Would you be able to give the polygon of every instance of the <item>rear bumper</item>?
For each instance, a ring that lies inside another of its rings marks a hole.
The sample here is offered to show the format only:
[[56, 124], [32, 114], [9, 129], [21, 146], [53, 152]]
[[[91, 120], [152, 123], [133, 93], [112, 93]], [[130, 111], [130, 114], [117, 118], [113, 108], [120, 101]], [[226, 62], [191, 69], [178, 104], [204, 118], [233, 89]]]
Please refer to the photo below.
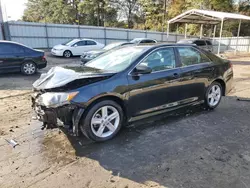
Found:
[[46, 67], [47, 65], [47, 61], [42, 62], [44, 63], [39, 63], [37, 66], [38, 69], [41, 69]]
[[233, 72], [230, 74], [229, 74], [225, 81], [226, 84], [225, 95], [228, 95], [233, 89], [234, 88], [233, 83]]

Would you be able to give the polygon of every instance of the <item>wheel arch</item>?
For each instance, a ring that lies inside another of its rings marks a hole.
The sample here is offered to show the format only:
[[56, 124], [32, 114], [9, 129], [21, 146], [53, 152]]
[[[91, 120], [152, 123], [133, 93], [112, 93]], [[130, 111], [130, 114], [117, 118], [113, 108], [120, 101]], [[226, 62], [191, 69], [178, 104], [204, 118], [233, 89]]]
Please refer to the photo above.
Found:
[[109, 94], [106, 95], [97, 97], [97, 98], [91, 100], [87, 105], [84, 113], [83, 115], [84, 117], [87, 112], [88, 112], [91, 107], [101, 101], [106, 100], [111, 100], [115, 102], [120, 105], [124, 113], [124, 118], [127, 119], [127, 109], [126, 107], [124, 98], [123, 98], [120, 96]]
[[220, 84], [222, 87], [222, 95], [225, 96], [226, 90], [226, 85], [223, 79], [218, 78], [216, 79], [212, 82], [210, 83], [216, 82], [220, 83]]
[[70, 49], [64, 49], [63, 51], [63, 55], [64, 57], [64, 53], [67, 51], [69, 51], [73, 57], [73, 55], [74, 55]]

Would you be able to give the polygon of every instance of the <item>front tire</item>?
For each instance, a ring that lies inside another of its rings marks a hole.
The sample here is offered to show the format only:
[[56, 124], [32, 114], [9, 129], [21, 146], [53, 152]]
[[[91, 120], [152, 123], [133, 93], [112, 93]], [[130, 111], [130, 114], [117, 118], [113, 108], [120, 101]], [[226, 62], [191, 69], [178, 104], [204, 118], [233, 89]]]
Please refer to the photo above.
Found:
[[65, 52], [64, 50], [63, 56], [66, 58], [70, 58], [72, 55], [71, 51], [67, 50]]
[[216, 108], [219, 104], [221, 100], [222, 96], [222, 88], [221, 84], [217, 82], [213, 82], [208, 88], [205, 96], [205, 106], [206, 108], [211, 110]]
[[33, 62], [24, 62], [21, 67], [21, 72], [26, 75], [34, 75], [37, 71], [37, 67], [35, 63]]
[[83, 134], [88, 138], [94, 141], [99, 142], [105, 141], [111, 139], [118, 133], [122, 126], [123, 120], [124, 114], [123, 116], [123, 111], [120, 105], [115, 102], [111, 100], [104, 100], [99, 102], [94, 105], [88, 110], [86, 115], [82, 118], [80, 126], [80, 128]]

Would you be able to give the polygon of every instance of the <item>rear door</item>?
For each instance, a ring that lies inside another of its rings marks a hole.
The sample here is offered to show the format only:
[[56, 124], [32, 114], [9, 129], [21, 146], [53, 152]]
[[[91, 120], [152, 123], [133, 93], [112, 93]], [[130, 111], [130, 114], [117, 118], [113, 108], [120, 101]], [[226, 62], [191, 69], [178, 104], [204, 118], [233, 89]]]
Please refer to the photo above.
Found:
[[206, 87], [208, 86], [209, 82], [210, 79], [213, 78], [214, 70], [213, 64], [211, 60], [204, 54], [196, 48], [192, 47], [176, 47], [177, 51], [179, 55], [179, 59], [181, 63], [181, 82], [183, 86], [183, 93], [182, 93], [186, 99], [190, 100], [190, 102], [195, 101], [193, 100], [203, 99], [205, 92]]
[[92, 50], [99, 49], [102, 47], [94, 41], [90, 40], [85, 40], [86, 48], [88, 51]]
[[0, 43], [0, 71], [3, 72], [7, 71], [10, 72], [19, 71], [25, 55], [24, 47], [17, 44], [9, 43]]
[[151, 68], [152, 72], [148, 74], [133, 75], [133, 70], [128, 76], [128, 80], [130, 89], [129, 105], [128, 103], [129, 112], [132, 116], [136, 116], [157, 111], [166, 109], [177, 106], [179, 105], [179, 101], [182, 99], [180, 95], [182, 89], [179, 83], [180, 68], [177, 67], [177, 63], [174, 49], [171, 47], [165, 47], [160, 49], [159, 49], [152, 52], [141, 61], [142, 62], [137, 65], [144, 64]]

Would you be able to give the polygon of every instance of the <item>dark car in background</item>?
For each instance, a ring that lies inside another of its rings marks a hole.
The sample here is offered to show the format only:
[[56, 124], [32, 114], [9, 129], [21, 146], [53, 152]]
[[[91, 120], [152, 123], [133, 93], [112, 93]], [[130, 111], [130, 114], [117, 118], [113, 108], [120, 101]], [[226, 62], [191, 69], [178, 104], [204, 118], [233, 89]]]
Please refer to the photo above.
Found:
[[11, 72], [21, 72], [26, 75], [32, 75], [36, 73], [38, 69], [46, 68], [47, 64], [47, 63], [44, 52], [42, 51], [33, 49], [24, 45], [15, 42], [9, 41], [0, 41], [0, 73]]
[[129, 42], [132, 42], [130, 43], [141, 44], [146, 44], [157, 43], [157, 41], [153, 39], [145, 38], [135, 38]]
[[128, 42], [115, 42], [117, 43], [112, 43], [107, 45], [103, 48], [99, 50], [94, 50], [83, 53], [80, 57], [81, 61], [83, 64], [95, 58], [108, 51], [117, 47], [122, 46], [133, 44], [134, 43]]
[[201, 48], [210, 52], [213, 52], [213, 46], [211, 41], [207, 39], [183, 39], [179, 41], [176, 43], [187, 44], [192, 44], [196, 45]]
[[177, 44], [163, 44], [151, 46], [147, 45], [126, 46], [115, 49], [100, 56], [87, 63], [83, 66], [75, 67], [54, 67], [48, 73], [41, 76], [33, 85], [35, 93], [33, 99], [33, 107], [37, 115], [37, 118], [43, 122], [45, 127], [49, 128], [57, 126], [57, 117], [74, 132], [75, 135], [79, 135], [79, 130], [87, 137], [95, 141], [104, 141], [110, 139], [115, 136], [126, 122], [130, 122], [154, 115], [178, 109], [184, 107], [202, 104], [209, 109], [215, 109], [219, 104], [223, 95], [225, 95], [232, 89], [233, 73], [231, 63], [193, 45]]

